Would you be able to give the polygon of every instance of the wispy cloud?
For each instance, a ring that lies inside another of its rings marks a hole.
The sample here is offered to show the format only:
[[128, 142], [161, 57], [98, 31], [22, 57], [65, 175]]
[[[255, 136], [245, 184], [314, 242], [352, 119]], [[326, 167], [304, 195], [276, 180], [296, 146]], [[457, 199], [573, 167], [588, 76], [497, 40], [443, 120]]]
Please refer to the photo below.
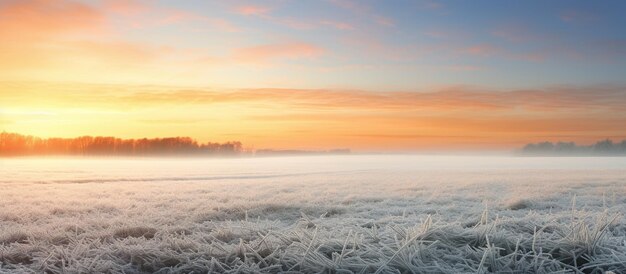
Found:
[[485, 68], [487, 67], [472, 65], [451, 65], [449, 66], [445, 66], [444, 69], [452, 71], [479, 71], [487, 69]]
[[238, 49], [234, 51], [232, 58], [237, 62], [250, 63], [265, 63], [271, 59], [280, 58], [294, 59], [318, 57], [324, 53], [324, 49], [321, 48], [312, 44], [298, 42], [292, 43], [269, 44]]
[[[108, 104], [129, 103], [141, 105], [150, 104], [177, 104], [185, 102], [191, 104], [207, 104], [263, 101], [278, 102], [303, 106], [314, 106], [326, 109], [330, 108], [351, 109], [396, 109], [400, 110], [415, 109], [447, 110], [474, 109], [511, 111], [523, 109], [530, 111], [546, 111], [591, 109], [620, 111], [626, 116], [626, 86], [559, 86], [540, 89], [506, 90], [485, 89], [461, 86], [456, 86], [426, 91], [382, 91], [378, 92], [353, 90], [305, 89], [250, 89], [228, 90], [176, 89], [160, 87], [147, 88], [128, 86], [75, 85], [68, 88], [62, 85], [34, 86], [27, 84], [18, 84], [24, 92], [18, 93], [11, 93], [12, 88], [0, 90], [0, 97], [4, 102], [26, 104], [41, 98], [51, 101], [66, 102], [72, 104], [89, 103]], [[55, 96], [44, 96], [49, 90], [54, 91]], [[99, 90], [95, 93], [86, 93], [87, 90]], [[273, 52], [275, 47], [268, 51]]]
[[231, 22], [223, 18], [211, 17], [206, 16], [190, 11], [178, 9], [168, 8], [162, 8], [159, 13], [162, 14], [162, 17], [156, 21], [152, 21], [159, 25], [164, 25], [177, 24], [191, 22], [195, 22], [204, 23], [214, 28], [222, 31], [233, 32], [237, 32], [241, 30], [241, 29]]
[[347, 0], [329, 0], [329, 2], [336, 6], [340, 7], [344, 9], [349, 10], [355, 13], [366, 13], [370, 11], [370, 8], [363, 3], [359, 1]]
[[268, 14], [268, 13], [273, 9], [269, 7], [250, 5], [244, 5], [242, 6], [238, 6], [235, 8], [235, 12], [239, 14], [246, 15], [255, 15], [255, 16]]
[[[215, 17], [209, 17], [181, 9], [149, 5], [147, 2], [110, 0], [102, 2], [100, 6], [67, 0], [51, 1], [41, 0], [0, 2], [0, 36], [3, 41], [0, 45], [0, 69], [5, 79], [37, 78], [42, 79], [71, 78], [76, 75], [88, 75], [91, 79], [101, 77], [112, 79], [130, 79], [138, 72], [145, 74], [193, 68], [198, 65], [189, 62], [207, 57], [206, 50], [191, 54], [189, 50], [180, 47], [160, 45], [156, 43], [141, 42], [124, 39], [123, 34], [110, 22], [117, 16], [121, 16], [121, 20], [127, 20], [126, 16], [132, 16], [133, 25], [139, 27], [157, 27], [167, 25], [194, 23], [223, 31], [240, 31], [228, 21]], [[99, 74], [88, 73], [96, 70], [103, 71]]]
[[322, 19], [321, 24], [330, 26], [337, 29], [342, 30], [354, 30], [355, 28], [353, 25], [348, 23], [344, 22], [329, 20], [323, 20]]
[[102, 4], [104, 11], [109, 12], [120, 14], [127, 16], [136, 15], [145, 12], [149, 10], [149, 6], [142, 1], [138, 0], [103, 0]]
[[493, 55], [500, 52], [500, 49], [488, 44], [478, 44], [480, 45], [476, 45], [461, 49], [461, 51], [468, 54], [473, 55], [484, 56], [482, 57]]
[[440, 3], [442, 2], [431, 0], [424, 0], [426, 1], [421, 1], [420, 5], [421, 7], [429, 9], [436, 10], [444, 8], [444, 4]]
[[492, 31], [491, 34], [496, 37], [500, 38], [509, 42], [521, 43], [522, 42], [528, 42], [549, 39], [545, 35], [541, 35], [537, 33], [532, 31], [526, 26], [520, 24], [516, 24], [512, 25], [512, 24], [499, 26]]
[[313, 21], [300, 19], [300, 18], [281, 16], [276, 15], [272, 13], [275, 9], [271, 7], [255, 5], [245, 5], [241, 6], [238, 6], [234, 8], [235, 13], [246, 16], [253, 16], [262, 19], [278, 25], [293, 29], [306, 30], [313, 29], [324, 23]]
[[123, 33], [118, 32], [111, 23], [110, 12], [120, 14], [123, 23], [131, 13], [141, 28], [158, 28], [162, 26], [198, 25], [221, 29], [223, 31], [240, 31], [237, 27], [218, 17], [210, 17], [182, 9], [147, 5], [147, 2], [124, 1], [104, 1], [100, 10], [95, 6], [67, 0], [54, 1], [30, 0], [5, 2], [0, 5], [0, 35], [3, 41], [0, 45], [0, 71], [2, 80], [12, 79], [65, 80], [76, 78], [77, 74], [89, 81], [126, 81], [152, 78], [158, 74], [175, 75], [182, 72], [187, 76], [199, 71], [241, 64], [266, 65], [278, 65], [282, 61], [317, 58], [326, 52], [322, 47], [308, 43], [296, 41], [270, 43], [248, 46], [235, 44], [219, 53], [213, 53], [210, 48], [187, 48], [176, 43], [163, 44], [135, 41], [123, 38]]
[[383, 16], [379, 15], [375, 15], [374, 17], [375, 21], [376, 22], [380, 25], [390, 27], [394, 27], [395, 25], [395, 24], [394, 20], [388, 17]]
[[16, 39], [46, 39], [56, 35], [86, 34], [95, 30], [103, 30], [105, 17], [100, 11], [88, 5], [77, 2], [65, 1], [26, 0], [22, 1], [12, 1], [0, 3], [0, 34], [7, 42]]
[[472, 35], [457, 29], [445, 27], [432, 27], [422, 32], [423, 34], [429, 37], [438, 39], [449, 40], [465, 41], [466, 39]]
[[102, 10], [106, 12], [113, 12], [114, 14], [122, 16], [122, 20], [126, 24], [138, 29], [143, 29], [174, 25], [197, 24], [208, 29], [226, 32], [238, 32], [242, 29], [231, 21], [221, 17], [213, 16], [207, 16], [195, 11], [166, 6], [160, 6], [155, 3], [149, 4], [146, 2], [112, 0], [111, 4], [106, 1]]
[[360, 1], [348, 0], [329, 0], [330, 3], [336, 6], [349, 11], [353, 13], [358, 14], [367, 18], [371, 21], [381, 26], [390, 27], [394, 27], [395, 23], [393, 19], [389, 17], [383, 15], [379, 13], [369, 6]]
[[559, 18], [563, 21], [569, 23], [582, 23], [594, 21], [598, 19], [598, 16], [590, 12], [586, 11], [575, 10], [569, 9], [571, 10], [566, 10], [562, 11], [559, 15]]
[[103, 13], [91, 6], [76, 2], [62, 1], [27, 0], [25, 1], [0, 2], [0, 38], [2, 42], [0, 46], [0, 57], [3, 61], [0, 65], [0, 71], [12, 73], [25, 68], [45, 68], [61, 57], [53, 55], [63, 49], [63, 44], [76, 39], [86, 39], [111, 35], [106, 25], [106, 18]]
[[540, 52], [536, 51], [523, 52], [519, 51], [513, 51], [506, 48], [501, 47], [497, 47], [490, 44], [478, 44], [470, 46], [459, 48], [456, 51], [461, 54], [463, 54], [485, 58], [490, 57], [498, 57], [502, 58], [520, 60], [530, 62], [541, 62], [545, 60], [546, 56], [546, 52], [544, 51]]
[[[136, 128], [153, 129], [154, 123], [163, 125], [162, 130], [173, 128], [180, 134], [193, 135], [198, 127], [210, 125], [225, 132], [239, 131], [243, 139], [255, 135], [262, 129], [265, 144], [280, 146], [281, 140], [303, 141], [311, 130], [331, 141], [332, 145], [349, 145], [353, 147], [371, 147], [375, 144], [388, 145], [390, 141], [405, 148], [416, 147], [410, 141], [421, 140], [420, 147], [463, 141], [465, 137], [492, 145], [501, 142], [523, 143], [548, 136], [584, 136], [575, 139], [608, 136], [625, 136], [626, 132], [617, 125], [626, 123], [626, 86], [566, 86], [519, 90], [493, 90], [460, 86], [412, 92], [311, 89], [241, 89], [230, 90], [190, 89], [152, 86], [53, 84], [0, 83], [0, 100], [8, 106], [3, 118], [11, 123], [11, 128], [30, 126], [22, 116], [13, 115], [11, 111], [42, 110], [60, 113], [43, 121], [29, 119], [29, 123], [39, 122], [48, 125], [51, 120], [62, 119], [66, 122], [82, 121], [83, 116], [72, 114], [72, 109], [93, 110], [88, 119], [91, 124], [110, 120], [110, 114], [97, 114], [98, 110], [124, 110], [125, 119], [132, 120], [119, 124], [120, 129], [131, 125]], [[314, 140], [306, 139], [309, 145], [324, 145]], [[22, 92], [13, 92], [16, 88]]]

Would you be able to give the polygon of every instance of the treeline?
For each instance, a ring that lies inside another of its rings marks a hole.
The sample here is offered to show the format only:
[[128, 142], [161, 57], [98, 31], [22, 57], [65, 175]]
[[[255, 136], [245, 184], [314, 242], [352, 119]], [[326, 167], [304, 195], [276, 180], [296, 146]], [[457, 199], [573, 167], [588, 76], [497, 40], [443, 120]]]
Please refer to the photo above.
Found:
[[555, 142], [557, 143], [547, 142], [533, 143], [525, 145], [522, 149], [522, 154], [543, 155], [626, 155], [626, 139], [618, 143], [611, 141], [613, 140], [606, 139], [587, 146], [583, 145], [578, 145], [573, 142]]
[[99, 137], [85, 136], [74, 138], [42, 138], [12, 133], [4, 132], [0, 134], [0, 156], [45, 155], [135, 155], [139, 156], [144, 155], [233, 155], [243, 153], [242, 143], [238, 142], [216, 143], [199, 143], [195, 140], [189, 137], [184, 137], [128, 139], [123, 139], [112, 137]]

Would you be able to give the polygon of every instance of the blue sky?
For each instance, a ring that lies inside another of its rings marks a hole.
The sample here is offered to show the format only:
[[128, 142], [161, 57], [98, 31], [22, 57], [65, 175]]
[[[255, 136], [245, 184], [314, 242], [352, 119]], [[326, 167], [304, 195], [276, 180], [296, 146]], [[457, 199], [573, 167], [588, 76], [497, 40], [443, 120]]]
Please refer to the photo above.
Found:
[[[504, 88], [520, 88], [548, 85], [623, 84], [626, 70], [626, 43], [625, 20], [626, 3], [619, 1], [406, 1], [337, 1], [262, 1], [195, 4], [187, 1], [181, 9], [193, 10], [207, 16], [224, 17], [242, 30], [236, 34], [220, 36], [220, 41], [199, 37], [188, 43], [203, 46], [210, 42], [224, 45], [223, 53], [238, 45], [242, 47], [286, 41], [300, 41], [323, 49], [324, 53], [314, 58], [295, 58], [283, 61], [275, 67], [263, 68], [261, 73], [272, 79], [294, 71], [304, 87], [332, 87], [370, 89], [413, 89], [444, 85], [474, 85]], [[258, 10], [242, 15], [244, 7]], [[175, 5], [176, 1], [166, 1], [163, 5]], [[254, 68], [240, 68], [244, 71], [258, 71]]]
[[[622, 1], [452, 1], [416, 0], [412, 1], [348, 0], [297, 1], [293, 0], [258, 1], [196, 1], [87, 0], [82, 1], [59, 1], [56, 7], [41, 7], [44, 1], [26, 1], [45, 16], [61, 16], [64, 8], [84, 4], [98, 20], [83, 23], [95, 29], [84, 33], [72, 30], [79, 22], [65, 26], [67, 33], [58, 30], [45, 41], [56, 51], [44, 50], [41, 55], [65, 54], [67, 48], [77, 61], [63, 69], [79, 71], [70, 77], [52, 74], [34, 64], [30, 66], [12, 66], [11, 73], [4, 78], [116, 83], [165, 84], [238, 88], [270, 87], [408, 90], [457, 85], [466, 85], [508, 89], [555, 85], [625, 84], [626, 63], [626, 3]], [[142, 66], [122, 67], [112, 63], [127, 57], [128, 49], [147, 53]], [[67, 40], [102, 44], [102, 52], [112, 55], [89, 62], [82, 61], [103, 53], [67, 45]], [[88, 69], [110, 72], [105, 77], [83, 73]], [[24, 27], [15, 31], [28, 31], [28, 19]], [[23, 41], [29, 44], [42, 41]]]

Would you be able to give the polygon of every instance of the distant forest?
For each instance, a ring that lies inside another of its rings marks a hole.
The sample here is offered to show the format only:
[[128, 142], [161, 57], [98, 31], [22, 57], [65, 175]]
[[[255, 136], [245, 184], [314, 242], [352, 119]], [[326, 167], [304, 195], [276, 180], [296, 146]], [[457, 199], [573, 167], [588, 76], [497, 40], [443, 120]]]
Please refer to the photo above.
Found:
[[195, 140], [189, 137], [184, 137], [128, 139], [123, 139], [112, 137], [99, 137], [85, 136], [74, 138], [47, 138], [47, 139], [13, 133], [2, 132], [0, 135], [0, 156], [46, 155], [163, 155], [233, 155], [243, 153], [242, 143], [238, 142], [216, 143], [199, 143]]
[[535, 155], [626, 155], [626, 139], [618, 143], [615, 143], [611, 140], [607, 139], [605, 140], [599, 141], [594, 144], [585, 146], [586, 145], [578, 145], [573, 142], [555, 142], [557, 143], [547, 142], [533, 143], [525, 145], [522, 149], [522, 154]]

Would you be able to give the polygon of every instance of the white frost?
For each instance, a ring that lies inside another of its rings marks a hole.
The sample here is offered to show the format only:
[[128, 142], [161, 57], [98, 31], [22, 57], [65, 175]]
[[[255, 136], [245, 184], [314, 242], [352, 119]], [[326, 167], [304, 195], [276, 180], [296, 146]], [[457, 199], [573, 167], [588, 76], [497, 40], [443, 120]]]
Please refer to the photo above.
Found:
[[621, 215], [626, 211], [626, 158], [536, 158], [424, 156], [363, 156], [304, 157], [227, 159], [42, 159], [20, 158], [0, 161], [0, 272], [98, 273], [261, 272], [409, 273], [566, 272], [577, 273], [626, 272], [626, 223]]

